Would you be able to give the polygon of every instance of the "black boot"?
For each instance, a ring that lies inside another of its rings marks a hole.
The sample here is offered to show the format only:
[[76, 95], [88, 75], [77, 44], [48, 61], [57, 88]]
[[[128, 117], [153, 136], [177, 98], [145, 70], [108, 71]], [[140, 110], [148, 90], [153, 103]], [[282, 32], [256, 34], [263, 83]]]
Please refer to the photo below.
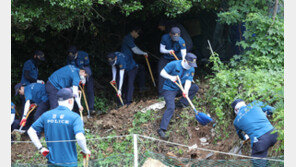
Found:
[[167, 137], [165, 133], [162, 129], [158, 129], [157, 132], [163, 140], [168, 140], [169, 137], [168, 136]]

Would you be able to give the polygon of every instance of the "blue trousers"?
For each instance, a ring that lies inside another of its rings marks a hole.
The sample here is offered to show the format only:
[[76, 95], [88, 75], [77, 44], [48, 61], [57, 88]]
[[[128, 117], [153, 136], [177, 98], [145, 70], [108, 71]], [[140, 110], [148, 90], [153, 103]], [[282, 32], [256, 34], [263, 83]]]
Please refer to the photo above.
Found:
[[133, 94], [134, 90], [134, 83], [136, 76], [138, 68], [136, 66], [135, 68], [129, 71], [126, 71], [125, 73], [125, 77], [124, 75], [125, 80], [123, 86], [123, 92], [121, 92], [125, 94], [124, 98], [125, 96], [125, 104], [130, 105], [128, 104], [132, 103]]
[[[274, 130], [270, 130], [270, 131], [266, 133], [260, 137], [258, 138], [258, 142], [253, 143], [252, 149], [252, 153], [251, 156], [256, 157], [264, 158], [267, 157], [268, 151], [268, 149], [274, 145], [277, 141], [277, 136], [278, 136], [277, 132], [272, 134], [270, 133]], [[263, 167], [268, 166], [267, 161], [268, 160], [254, 159], [252, 161], [254, 167]]]
[[48, 80], [46, 84], [45, 83], [45, 87], [48, 97], [49, 101], [50, 109], [54, 109], [54, 108], [58, 107], [58, 99], [57, 95], [58, 89], [54, 87], [50, 81]]
[[[167, 107], [163, 115], [160, 126], [160, 129], [165, 130], [167, 130], [167, 128], [172, 116], [173, 116], [175, 108], [175, 97], [177, 96], [181, 96], [182, 94], [181, 90], [176, 91], [164, 90], [164, 92], [163, 93], [166, 104], [166, 108]], [[189, 95], [190, 100], [192, 100], [195, 95], [199, 89], [197, 85], [192, 83], [191, 87], [190, 88], [188, 93]], [[180, 102], [187, 106], [189, 105], [189, 104], [186, 98], [182, 97], [180, 100]]]
[[163, 83], [164, 85], [165, 78], [163, 78], [160, 74], [161, 70], [170, 62], [174, 60], [170, 60], [163, 58], [165, 57], [161, 57], [158, 63], [158, 92], [159, 96], [163, 96], [164, 89], [163, 91], [162, 87], [163, 89]]
[[145, 74], [145, 66], [141, 64], [138, 64], [138, 68], [136, 77], [136, 81], [140, 90], [144, 88], [145, 86], [146, 79]]
[[95, 99], [94, 92], [93, 76], [91, 74], [88, 78], [87, 76], [86, 82], [86, 86], [85, 84], [86, 88], [87, 100], [89, 106], [89, 110], [94, 110], [94, 103]]

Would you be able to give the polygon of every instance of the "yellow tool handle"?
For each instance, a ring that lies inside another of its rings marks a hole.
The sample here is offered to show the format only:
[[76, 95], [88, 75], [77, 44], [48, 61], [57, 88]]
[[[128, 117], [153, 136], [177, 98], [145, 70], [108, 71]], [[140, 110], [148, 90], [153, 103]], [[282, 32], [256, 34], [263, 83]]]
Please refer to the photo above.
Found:
[[[30, 114], [37, 106], [36, 105], [30, 110], [29, 110], [25, 118], [27, 121], [27, 119]], [[25, 123], [23, 123], [22, 126], [23, 127]]]
[[89, 108], [86, 97], [85, 93], [83, 88], [79, 85], [80, 88], [82, 92], [86, 106], [87, 110], [89, 110]]
[[[178, 86], [179, 86], [182, 92], [184, 92], [184, 88], [183, 87], [179, 76], [177, 75], [178, 82], [179, 82]], [[186, 98], [189, 103], [194, 110], [196, 110], [193, 104], [188, 96], [186, 96]]]
[[151, 76], [152, 82], [153, 80], [154, 87], [156, 87], [155, 81], [152, 73], [149, 61], [147, 57], [145, 55], [146, 62]]
[[174, 57], [175, 57], [176, 60], [179, 60], [177, 56], [176, 56], [174, 52], [172, 52]]
[[87, 153], [84, 159], [83, 157], [83, 165], [84, 167], [88, 167], [89, 157], [89, 155]]
[[124, 104], [122, 98], [120, 95], [118, 95], [118, 90], [117, 87], [110, 82], [111, 86], [115, 89], [116, 93], [118, 96], [120, 101], [122, 104], [123, 106]]

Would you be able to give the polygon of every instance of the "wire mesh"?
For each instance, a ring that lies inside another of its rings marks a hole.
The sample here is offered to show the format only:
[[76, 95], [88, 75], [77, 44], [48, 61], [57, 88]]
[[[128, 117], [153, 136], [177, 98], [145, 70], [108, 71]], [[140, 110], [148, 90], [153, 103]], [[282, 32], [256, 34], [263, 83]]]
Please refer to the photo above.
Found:
[[[219, 159], [206, 159], [202, 156], [210, 152], [204, 151], [199, 151], [200, 153], [196, 157], [182, 158], [185, 154], [188, 157], [190, 150], [187, 152], [182, 151], [184, 147], [188, 149], [188, 146], [176, 143], [169, 143], [159, 140], [151, 140], [151, 138], [145, 138], [139, 135], [137, 148], [138, 152], [138, 163], [140, 167], [186, 167], [246, 167], [251, 166], [258, 167], [262, 167], [266, 166], [271, 167], [279, 167], [284, 166], [284, 161], [278, 161], [255, 159], [244, 159], [236, 157], [230, 155], [226, 155], [227, 158]], [[89, 166], [102, 167], [130, 167], [134, 166], [134, 158], [133, 137], [129, 136], [117, 137], [111, 138], [95, 139], [90, 139], [86, 142], [91, 152], [91, 156], [89, 162], [88, 161]], [[39, 153], [35, 153], [32, 157], [33, 161], [23, 161], [17, 160], [11, 165], [14, 167], [49, 166], [46, 161]], [[83, 166], [83, 160], [82, 155], [78, 154], [78, 166]], [[284, 156], [275, 158], [283, 160]], [[79, 146], [77, 146], [77, 151], [80, 152]], [[18, 156], [23, 158], [24, 155]], [[18, 144], [25, 144], [23, 143], [15, 143]], [[34, 145], [31, 143], [24, 143], [29, 144]]]

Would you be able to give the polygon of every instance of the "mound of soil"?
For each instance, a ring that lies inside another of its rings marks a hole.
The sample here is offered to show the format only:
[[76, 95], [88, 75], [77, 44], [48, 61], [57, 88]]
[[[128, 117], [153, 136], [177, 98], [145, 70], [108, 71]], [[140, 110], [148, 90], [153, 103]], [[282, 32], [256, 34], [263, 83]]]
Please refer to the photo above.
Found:
[[[212, 124], [206, 126], [202, 126], [192, 119], [187, 125], [182, 125], [182, 121], [186, 121], [187, 118], [181, 118], [177, 115], [185, 111], [189, 118], [194, 117], [194, 113], [189, 107], [184, 109], [176, 109], [175, 113], [171, 120], [169, 127], [171, 130], [169, 141], [182, 144], [191, 145], [197, 144], [198, 147], [203, 148], [222, 151], [229, 152], [238, 139], [237, 135], [232, 135], [228, 137], [222, 136], [222, 140], [215, 140], [216, 135], [215, 128], [213, 128]], [[118, 135], [125, 135], [129, 134], [129, 129], [133, 127], [133, 123], [134, 115], [142, 109], [158, 102], [156, 99], [145, 100], [145, 101], [134, 102], [128, 106], [124, 106], [117, 109], [113, 109], [102, 115], [90, 118], [84, 117], [85, 128], [90, 130], [90, 134], [98, 134], [101, 136], [107, 136], [114, 132]], [[32, 143], [23, 143], [21, 144], [13, 144], [11, 148], [11, 155], [12, 163], [19, 162], [32, 162], [32, 157], [36, 156], [37, 150]], [[210, 152], [197, 150], [189, 150], [183, 147], [177, 147], [178, 149], [182, 149], [183, 153], [173, 153], [169, 154], [172, 146], [164, 144], [162, 146], [155, 149], [153, 151], [171, 156], [173, 155], [178, 158], [205, 159]], [[165, 110], [165, 108], [154, 114], [155, 119], [144, 124], [139, 125], [142, 131], [141, 135], [150, 136], [158, 138], [157, 130], [159, 127], [162, 116]], [[230, 158], [220, 154], [215, 154], [209, 158], [212, 159], [223, 159]], [[205, 86], [201, 85], [197, 97], [200, 98], [203, 94], [205, 90]], [[236, 134], [234, 127], [229, 127], [229, 134]], [[20, 140], [30, 141], [29, 137], [24, 134]], [[172, 127], [175, 123], [184, 127]], [[45, 159], [39, 155], [39, 159], [46, 163]], [[202, 143], [201, 139], [207, 141]], [[249, 153], [243, 152], [244, 155]]]

